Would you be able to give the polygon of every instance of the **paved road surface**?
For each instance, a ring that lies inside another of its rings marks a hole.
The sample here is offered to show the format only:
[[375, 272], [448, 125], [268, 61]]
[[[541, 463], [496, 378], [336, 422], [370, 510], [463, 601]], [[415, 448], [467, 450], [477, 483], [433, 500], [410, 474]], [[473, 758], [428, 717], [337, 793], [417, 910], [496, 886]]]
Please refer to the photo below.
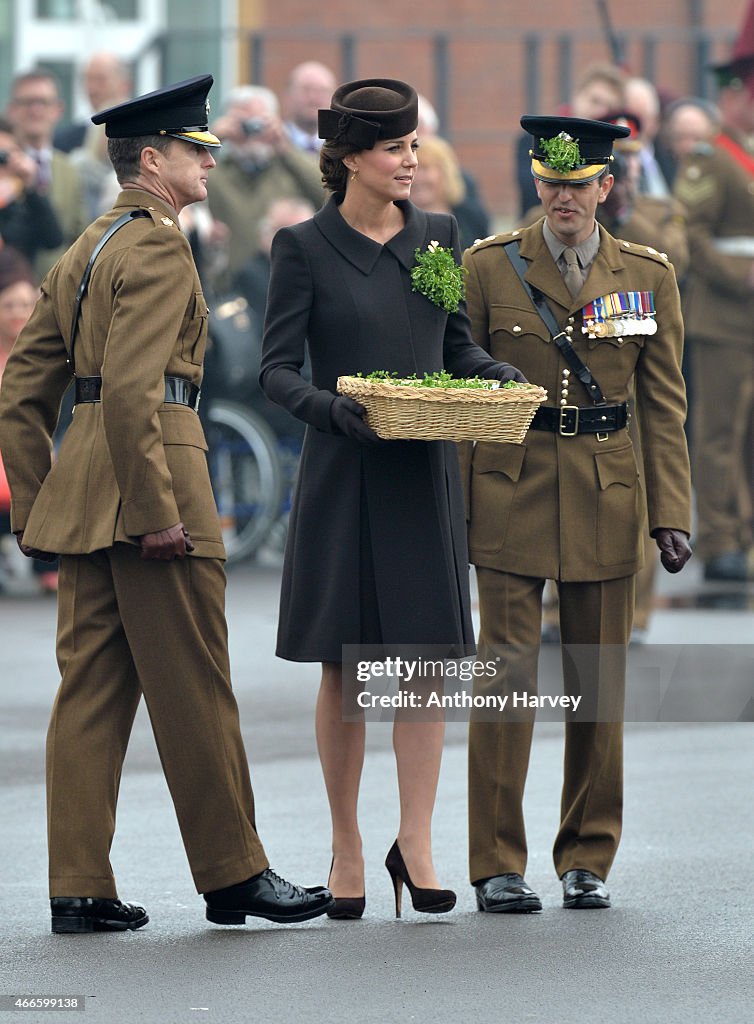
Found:
[[[509, 918], [477, 914], [466, 874], [464, 725], [450, 725], [435, 822], [435, 856], [442, 880], [459, 891], [457, 911], [436, 920], [405, 909], [403, 921], [393, 919], [391, 886], [381, 862], [395, 835], [397, 803], [389, 726], [371, 724], [361, 806], [367, 863], [367, 913], [361, 922], [318, 921], [286, 928], [260, 922], [232, 929], [208, 925], [192, 884], [146, 718], [140, 712], [124, 775], [113, 861], [123, 898], [144, 901], [152, 920], [144, 930], [126, 935], [51, 936], [46, 898], [43, 771], [44, 730], [56, 682], [53, 658], [54, 608], [51, 601], [7, 596], [0, 598], [0, 646], [3, 668], [0, 811], [3, 830], [1, 994], [85, 995], [87, 1023], [232, 1024], [305, 1022], [539, 1024], [742, 1024], [751, 1020], [754, 997], [754, 786], [754, 728], [751, 723], [633, 724], [627, 728], [625, 832], [610, 884], [615, 906], [608, 912], [564, 912], [549, 853], [557, 826], [562, 737], [557, 723], [538, 726], [526, 798], [531, 856], [527, 877], [546, 904], [542, 915]], [[310, 725], [317, 680], [316, 667], [278, 663], [273, 656], [278, 570], [272, 566], [232, 572], [228, 600], [234, 674], [257, 795], [259, 825], [274, 867], [299, 882], [324, 883], [329, 861], [326, 805]], [[658, 643], [754, 644], [751, 592], [719, 593], [722, 608], [686, 607], [711, 603], [715, 588], [702, 588], [691, 567], [686, 581], [664, 579], [663, 608], [655, 614], [650, 639]], [[8, 1020], [71, 1020], [62, 1012], [26, 1012]]]

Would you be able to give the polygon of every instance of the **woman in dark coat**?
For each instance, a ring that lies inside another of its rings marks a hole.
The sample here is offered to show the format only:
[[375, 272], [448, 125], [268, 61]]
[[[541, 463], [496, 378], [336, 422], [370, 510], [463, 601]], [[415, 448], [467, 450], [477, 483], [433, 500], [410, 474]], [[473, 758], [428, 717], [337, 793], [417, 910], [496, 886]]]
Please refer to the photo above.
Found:
[[[453, 250], [460, 264], [457, 227], [451, 216], [421, 212], [408, 201], [417, 159], [417, 98], [414, 89], [401, 82], [379, 79], [349, 83], [336, 89], [329, 111], [320, 111], [323, 180], [333, 195], [313, 219], [278, 232], [274, 240], [260, 379], [267, 396], [307, 423], [284, 564], [277, 653], [283, 659], [323, 662], [316, 726], [318, 745], [333, 821], [333, 863], [329, 883], [337, 900], [330, 917], [360, 917], [363, 910], [364, 867], [356, 811], [364, 748], [365, 722], [343, 721], [343, 645], [367, 645], [385, 654], [403, 645], [428, 651], [427, 657], [458, 656], [473, 651], [464, 514], [457, 456], [452, 442], [381, 441], [363, 420], [363, 406], [335, 392], [338, 375], [385, 369], [408, 375], [448, 369], [453, 375], [524, 379], [512, 366], [495, 362], [472, 342], [465, 310], [450, 314], [411, 287], [416, 248], [425, 252], [431, 241]], [[414, 720], [399, 711], [393, 726], [401, 809], [399, 836], [385, 863], [395, 886], [397, 911], [403, 880], [410, 886], [414, 908], [437, 913], [452, 909], [455, 893], [440, 889], [432, 862], [430, 830], [443, 741], [443, 721]], [[313, 382], [300, 376], [308, 344]]]

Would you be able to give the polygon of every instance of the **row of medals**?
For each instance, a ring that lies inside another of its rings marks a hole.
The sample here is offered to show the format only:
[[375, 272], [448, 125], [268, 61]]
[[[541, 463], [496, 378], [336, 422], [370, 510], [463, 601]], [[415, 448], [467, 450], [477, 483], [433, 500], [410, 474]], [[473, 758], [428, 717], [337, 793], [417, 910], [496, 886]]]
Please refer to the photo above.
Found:
[[590, 338], [619, 337], [637, 335], [654, 335], [657, 330], [656, 320], [650, 316], [638, 318], [633, 316], [622, 316], [603, 321], [585, 320], [582, 327], [582, 332]]

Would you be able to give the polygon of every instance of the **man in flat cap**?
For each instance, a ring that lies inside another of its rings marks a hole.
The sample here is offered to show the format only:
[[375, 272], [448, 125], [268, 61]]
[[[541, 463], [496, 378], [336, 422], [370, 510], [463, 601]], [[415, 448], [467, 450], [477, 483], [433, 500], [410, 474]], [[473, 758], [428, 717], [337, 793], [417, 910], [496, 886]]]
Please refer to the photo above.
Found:
[[704, 563], [704, 577], [709, 580], [744, 582], [754, 576], [749, 558], [754, 538], [754, 519], [749, 477], [752, 462], [751, 435], [754, 423], [754, 167], [754, 6], [752, 1], [728, 62], [715, 68], [720, 88], [718, 100], [722, 124], [712, 141], [699, 144], [680, 166], [674, 190], [686, 209], [691, 262], [684, 297], [684, 315], [689, 341], [694, 392], [693, 411], [693, 461], [698, 525], [697, 550]]
[[[682, 326], [676, 277], [666, 258], [651, 248], [615, 239], [596, 223], [595, 212], [610, 192], [612, 141], [629, 133], [625, 127], [574, 118], [523, 117], [521, 124], [532, 137], [532, 171], [546, 215], [532, 226], [481, 241], [465, 253], [468, 305], [475, 340], [496, 359], [510, 361], [549, 393], [523, 443], [476, 443], [468, 462], [470, 558], [477, 569], [481, 625], [479, 648], [481, 662], [498, 661], [495, 679], [477, 679], [476, 695], [497, 694], [524, 697], [525, 707], [471, 723], [469, 761], [470, 875], [480, 911], [503, 913], [541, 911], [539, 896], [524, 882], [527, 848], [522, 805], [535, 713], [528, 698], [536, 695], [543, 584], [550, 578], [558, 585], [565, 696], [583, 698], [566, 711], [566, 743], [560, 826], [554, 846], [555, 869], [563, 884], [563, 906], [576, 909], [609, 907], [610, 899], [605, 883], [620, 839], [622, 802], [622, 727], [626, 650], [631, 628], [635, 574], [641, 565], [647, 521], [667, 571], [678, 572], [689, 557], [690, 508], [688, 460], [684, 435], [685, 395], [681, 372]], [[641, 487], [626, 403], [633, 393], [641, 420], [646, 496]]]
[[[213, 79], [206, 74], [95, 114], [93, 122], [106, 124], [109, 154], [123, 190], [113, 209], [92, 224], [45, 278], [41, 298], [7, 365], [0, 404], [0, 442], [12, 492], [12, 526], [24, 554], [45, 559], [60, 554], [58, 659], [62, 680], [51, 718], [47, 747], [48, 824], [52, 929], [56, 932], [137, 929], [149, 921], [143, 907], [119, 901], [109, 859], [121, 769], [135, 712], [143, 692], [197, 890], [205, 895], [207, 919], [220, 924], [243, 924], [248, 914], [282, 922], [306, 920], [324, 913], [332, 901], [328, 890], [297, 888], [271, 871], [255, 828], [253, 798], [229, 671], [224, 603], [223, 546], [207, 468], [205, 441], [196, 411], [209, 315], [187, 241], [177, 223], [182, 207], [204, 199], [218, 141], [207, 129], [207, 94]], [[76, 411], [54, 468], [51, 464], [51, 439], [61, 398], [73, 375], [76, 392]]]

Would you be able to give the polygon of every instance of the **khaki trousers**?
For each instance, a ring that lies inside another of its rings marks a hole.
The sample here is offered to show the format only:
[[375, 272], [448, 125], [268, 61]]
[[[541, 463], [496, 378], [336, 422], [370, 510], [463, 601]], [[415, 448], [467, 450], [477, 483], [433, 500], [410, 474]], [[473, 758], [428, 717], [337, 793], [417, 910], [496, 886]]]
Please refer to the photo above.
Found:
[[[563, 648], [564, 695], [582, 695], [582, 701], [576, 722], [566, 711], [564, 775], [561, 802], [561, 821], [553, 852], [557, 876], [575, 867], [589, 870], [606, 879], [619, 843], [622, 821], [622, 754], [626, 648], [630, 635], [634, 598], [634, 576], [599, 582], [558, 583], [561, 633]], [[470, 876], [472, 883], [504, 872], [526, 873], [527, 854], [523, 801], [533, 731], [535, 710], [502, 713], [493, 721], [481, 721], [472, 714], [469, 739], [469, 818]], [[481, 624], [478, 655], [482, 662], [500, 658], [495, 679], [476, 679], [474, 695], [509, 694], [525, 691], [536, 693], [543, 579], [529, 578], [477, 567]]]
[[47, 742], [47, 781], [50, 896], [117, 898], [110, 858], [122, 766], [137, 706], [143, 693], [197, 891], [204, 892], [236, 884], [269, 866], [254, 825], [254, 803], [235, 699], [231, 689], [224, 608], [225, 574], [219, 560], [190, 557], [170, 562], [141, 560], [139, 547], [120, 544], [89, 555], [63, 555], [60, 560], [57, 652], [61, 682], [52, 713]]
[[700, 558], [706, 560], [731, 552], [747, 551], [752, 542], [752, 502], [749, 480], [750, 453], [746, 446], [748, 429], [754, 408], [754, 349], [745, 350], [723, 344], [711, 345], [695, 340], [690, 345], [693, 377], [695, 384], [693, 411], [693, 481], [696, 495], [698, 524], [695, 548]]

